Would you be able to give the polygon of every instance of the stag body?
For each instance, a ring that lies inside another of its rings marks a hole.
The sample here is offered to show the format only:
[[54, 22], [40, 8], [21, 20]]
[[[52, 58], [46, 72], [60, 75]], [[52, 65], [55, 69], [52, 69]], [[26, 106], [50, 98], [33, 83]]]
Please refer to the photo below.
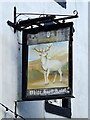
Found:
[[[48, 77], [50, 72], [54, 71], [57, 72], [59, 72], [60, 76], [60, 83], [62, 80], [62, 75], [61, 66], [61, 62], [58, 60], [52, 60], [48, 59], [48, 55], [47, 51], [49, 51], [50, 47], [46, 50], [42, 50], [44, 51], [37, 50], [36, 48], [33, 49], [40, 53], [39, 56], [40, 54], [41, 63], [44, 73], [45, 84], [48, 84], [49, 82]], [[53, 83], [54, 83], [56, 79], [57, 73], [56, 73], [54, 78]]]

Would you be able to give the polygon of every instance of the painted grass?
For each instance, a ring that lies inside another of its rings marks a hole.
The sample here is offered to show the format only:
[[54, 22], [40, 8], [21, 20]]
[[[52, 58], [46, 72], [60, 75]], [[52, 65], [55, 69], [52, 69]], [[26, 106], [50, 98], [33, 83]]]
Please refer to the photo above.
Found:
[[38, 70], [31, 70], [33, 71], [29, 71], [28, 74], [28, 79], [31, 81], [35, 82], [35, 80], [41, 79], [43, 77], [43, 73], [42, 73]]
[[[40, 79], [44, 78], [44, 77], [43, 73], [38, 70], [34, 69], [33, 70], [29, 70], [28, 75], [28, 80], [34, 82]], [[64, 75], [68, 75], [68, 63], [66, 63], [66, 64], [62, 66], [62, 72]], [[55, 72], [50, 72], [49, 76], [54, 76], [55, 74]]]
[[66, 63], [66, 64], [62, 66], [62, 73], [64, 74], [68, 74], [68, 63]]

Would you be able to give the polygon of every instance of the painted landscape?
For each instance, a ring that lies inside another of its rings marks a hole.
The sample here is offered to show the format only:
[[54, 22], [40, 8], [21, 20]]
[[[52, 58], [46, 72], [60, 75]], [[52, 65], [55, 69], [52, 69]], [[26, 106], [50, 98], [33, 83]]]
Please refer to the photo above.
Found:
[[[55, 44], [53, 45], [52, 43], [52, 46], [50, 50], [49, 52], [48, 50], [48, 58], [46, 59], [53, 60], [57, 60], [61, 62], [62, 66], [61, 68], [62, 72], [62, 82], [60, 82], [60, 76], [58, 72], [57, 73], [56, 79], [54, 83], [53, 81], [56, 73], [54, 72], [56, 71], [50, 72], [50, 73], [48, 77], [49, 81], [49, 83], [47, 84], [45, 84], [44, 76], [44, 72], [42, 66], [41, 60], [40, 57], [39, 57], [37, 52], [32, 49], [37, 47], [38, 46], [33, 46], [29, 48], [29, 52], [28, 67], [28, 80], [27, 89], [36, 89], [49, 88], [64, 87], [68, 87], [68, 42], [64, 42], [64, 43]], [[61, 46], [61, 50], [60, 48]], [[43, 45], [42, 46], [43, 48]]]

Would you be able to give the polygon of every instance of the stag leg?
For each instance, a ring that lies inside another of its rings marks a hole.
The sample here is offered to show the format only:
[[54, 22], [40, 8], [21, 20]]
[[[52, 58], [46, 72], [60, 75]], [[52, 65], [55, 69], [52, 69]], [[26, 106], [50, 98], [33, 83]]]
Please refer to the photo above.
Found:
[[62, 82], [62, 71], [60, 70], [58, 71], [60, 75], [60, 82]]
[[50, 72], [48, 69], [47, 74], [47, 82], [49, 83], [48, 77]]
[[57, 73], [56, 72], [53, 82], [54, 84], [57, 76]]
[[45, 84], [46, 84], [50, 83], [47, 81], [47, 72], [45, 70], [44, 73]]

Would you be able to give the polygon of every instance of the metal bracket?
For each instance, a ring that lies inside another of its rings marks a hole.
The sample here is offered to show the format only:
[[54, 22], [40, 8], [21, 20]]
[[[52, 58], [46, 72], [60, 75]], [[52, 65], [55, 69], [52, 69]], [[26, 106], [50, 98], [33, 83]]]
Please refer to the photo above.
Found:
[[[15, 6], [14, 9], [14, 23], [8, 20], [7, 23], [8, 25], [14, 28], [14, 32], [15, 34], [17, 29], [19, 31], [23, 31], [23, 30], [28, 28], [26, 27], [30, 27], [33, 28], [33, 25], [42, 26], [42, 24], [47, 23], [45, 22], [59, 23], [60, 22], [65, 23], [66, 20], [71, 19], [78, 18], [78, 14], [77, 10], [74, 10], [73, 13], [75, 15], [64, 15], [54, 14], [56, 15], [52, 14], [47, 14], [33, 13], [17, 13], [16, 8]], [[32, 15], [36, 15], [37, 16], [38, 15], [40, 17], [33, 19], [28, 18], [27, 20], [23, 20], [18, 22], [17, 21], [16, 19], [20, 16], [22, 15], [28, 15], [28, 16]], [[57, 19], [56, 20], [56, 16], [61, 17]], [[42, 16], [44, 17], [41, 17]]]
[[[16, 25], [16, 7], [14, 7], [14, 25]], [[16, 28], [14, 28], [14, 34], [16, 32]]]

